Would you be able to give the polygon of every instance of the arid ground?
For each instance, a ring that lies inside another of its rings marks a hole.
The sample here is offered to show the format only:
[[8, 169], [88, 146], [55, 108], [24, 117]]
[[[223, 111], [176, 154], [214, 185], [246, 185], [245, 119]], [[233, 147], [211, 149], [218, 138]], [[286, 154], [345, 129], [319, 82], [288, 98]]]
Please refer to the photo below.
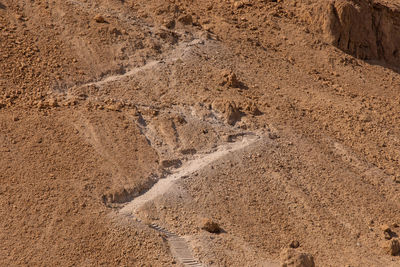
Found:
[[0, 266], [313, 266], [400, 266], [400, 0], [394, 0], [117, 0], [0, 0]]

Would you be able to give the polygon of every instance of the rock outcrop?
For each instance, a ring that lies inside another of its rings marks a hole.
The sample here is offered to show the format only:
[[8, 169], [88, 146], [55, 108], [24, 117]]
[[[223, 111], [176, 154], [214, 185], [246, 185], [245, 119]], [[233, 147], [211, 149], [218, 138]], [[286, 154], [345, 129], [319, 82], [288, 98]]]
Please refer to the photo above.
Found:
[[382, 60], [391, 65], [400, 66], [400, 7], [385, 5], [377, 1], [369, 0], [333, 0], [322, 3], [323, 10], [319, 19], [326, 41], [334, 45], [340, 49], [358, 58], [368, 60]]

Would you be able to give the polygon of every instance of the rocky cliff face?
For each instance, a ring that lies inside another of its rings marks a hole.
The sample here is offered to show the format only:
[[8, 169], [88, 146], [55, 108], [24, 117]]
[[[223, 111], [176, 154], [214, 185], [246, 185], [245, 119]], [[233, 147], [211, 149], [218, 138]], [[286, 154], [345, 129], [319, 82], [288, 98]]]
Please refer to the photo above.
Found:
[[383, 60], [391, 65], [400, 66], [400, 7], [394, 5], [389, 6], [370, 0], [335, 0], [324, 4], [325, 14], [322, 15], [322, 29], [328, 42], [336, 46], [342, 50], [359, 58], [364, 59]]

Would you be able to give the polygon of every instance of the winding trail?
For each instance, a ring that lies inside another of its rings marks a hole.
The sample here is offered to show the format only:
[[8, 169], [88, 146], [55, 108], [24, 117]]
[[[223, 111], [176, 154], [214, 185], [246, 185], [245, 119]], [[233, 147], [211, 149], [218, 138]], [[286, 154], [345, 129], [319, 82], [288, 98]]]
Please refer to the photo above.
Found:
[[[229, 154], [247, 147], [261, 138], [257, 135], [242, 136], [244, 137], [239, 141], [222, 145], [215, 151], [211, 153], [197, 156], [197, 157], [187, 162], [174, 173], [163, 179], [160, 179], [149, 191], [134, 199], [128, 204], [120, 210], [120, 214], [135, 219], [139, 222], [142, 221], [135, 216], [137, 212], [144, 204], [157, 198], [168, 192], [172, 185], [181, 178], [205, 167], [219, 159]], [[183, 266], [200, 267], [205, 266], [195, 259], [192, 254], [188, 244], [184, 238], [158, 225], [154, 224], [150, 224], [149, 227], [163, 234], [168, 241], [172, 254], [176, 260], [183, 264]]]
[[132, 215], [136, 213], [138, 209], [146, 203], [153, 200], [158, 197], [166, 193], [173, 184], [179, 179], [205, 167], [215, 161], [231, 153], [244, 148], [250, 145], [260, 139], [256, 134], [252, 136], [244, 136], [243, 139], [234, 143], [231, 143], [220, 146], [216, 151], [196, 158], [185, 163], [182, 167], [178, 168], [176, 172], [163, 179], [160, 179], [150, 190], [134, 199], [128, 204], [120, 210], [120, 213], [125, 215], [129, 214]]

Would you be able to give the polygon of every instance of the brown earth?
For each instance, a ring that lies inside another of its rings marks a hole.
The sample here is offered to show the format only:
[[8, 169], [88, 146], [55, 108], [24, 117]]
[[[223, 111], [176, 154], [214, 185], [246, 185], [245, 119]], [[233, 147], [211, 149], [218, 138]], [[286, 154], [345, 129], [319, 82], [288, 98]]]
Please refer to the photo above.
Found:
[[[184, 237], [198, 260], [208, 266], [271, 266], [276, 263], [282, 250], [297, 241], [296, 250], [312, 255], [316, 266], [400, 266], [398, 243], [400, 216], [400, 38], [400, 2], [396, 0], [277, 1], [119, 0], [18, 1], [0, 0], [0, 262], [0, 266], [98, 266], [168, 266], [181, 264], [171, 253], [164, 236], [143, 222], [152, 222]], [[178, 179], [168, 192], [145, 204], [134, 216], [144, 221], [137, 221], [120, 213], [119, 209], [189, 162], [251, 135], [259, 136], [256, 141]], [[198, 222], [207, 217], [221, 228], [219, 235], [202, 230]]]

